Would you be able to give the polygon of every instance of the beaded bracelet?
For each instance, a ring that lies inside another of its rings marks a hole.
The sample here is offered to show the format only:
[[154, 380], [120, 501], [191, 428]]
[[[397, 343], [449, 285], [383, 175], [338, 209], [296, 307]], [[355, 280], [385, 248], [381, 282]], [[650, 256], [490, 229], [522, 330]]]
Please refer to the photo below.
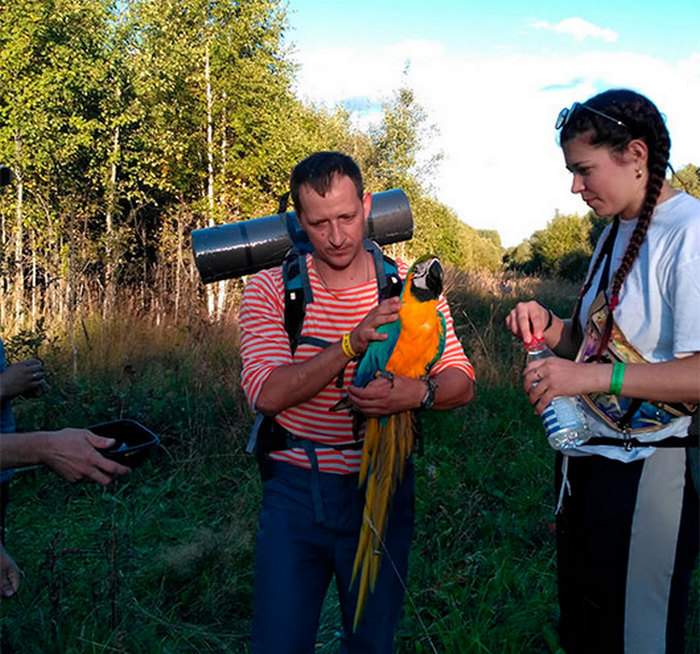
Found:
[[621, 395], [623, 382], [625, 371], [625, 363], [615, 361], [613, 366], [610, 383], [609, 393], [615, 395]]
[[348, 333], [343, 334], [341, 341], [341, 347], [344, 354], [347, 358], [352, 359], [356, 357], [357, 353], [353, 349], [351, 343], [351, 335], [348, 331]]

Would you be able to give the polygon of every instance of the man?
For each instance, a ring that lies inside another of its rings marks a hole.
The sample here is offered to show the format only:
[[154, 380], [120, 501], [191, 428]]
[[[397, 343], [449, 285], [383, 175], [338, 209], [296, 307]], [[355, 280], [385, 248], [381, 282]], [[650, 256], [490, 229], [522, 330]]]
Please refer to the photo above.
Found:
[[[356, 363], [346, 353], [363, 354], [371, 341], [385, 338], [376, 329], [381, 325], [398, 319], [399, 298], [387, 299], [379, 303], [374, 259], [364, 247], [365, 224], [371, 209], [371, 196], [364, 193], [361, 173], [352, 159], [338, 152], [317, 152], [298, 164], [291, 175], [291, 193], [299, 221], [315, 250], [305, 258], [313, 300], [306, 308], [301, 340], [293, 353], [285, 326], [284, 285], [281, 268], [263, 271], [251, 278], [245, 290], [239, 318], [243, 364], [242, 386], [253, 409], [273, 419], [274, 430], [288, 435], [287, 446], [264, 454], [264, 491], [257, 538], [252, 649], [255, 654], [313, 653], [321, 606], [331, 578], [335, 575], [343, 620], [342, 652], [365, 654], [393, 652], [393, 636], [400, 616], [413, 526], [414, 472], [409, 464], [403, 483], [396, 489], [385, 538], [385, 561], [356, 632], [351, 631], [357, 588], [349, 583], [365, 498], [356, 484], [361, 452], [354, 438], [352, 417], [346, 412], [329, 411], [347, 390], [355, 409], [367, 416], [380, 416], [420, 408], [436, 386], [433, 408], [448, 409], [468, 403], [473, 394], [473, 370], [453, 331], [452, 321], [444, 297], [438, 306], [447, 319], [448, 331], [445, 352], [431, 372], [435, 387], [422, 380], [399, 377], [373, 380], [364, 388], [350, 387]], [[407, 267], [401, 263], [398, 271], [405, 277]]]

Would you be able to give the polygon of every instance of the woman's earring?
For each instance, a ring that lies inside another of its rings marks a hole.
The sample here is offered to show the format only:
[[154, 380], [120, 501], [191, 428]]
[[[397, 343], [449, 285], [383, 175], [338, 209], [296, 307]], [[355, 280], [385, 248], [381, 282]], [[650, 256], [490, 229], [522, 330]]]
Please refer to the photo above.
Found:
[[642, 175], [642, 170], [638, 168], [635, 171], [636, 177], [637, 179], [641, 179]]

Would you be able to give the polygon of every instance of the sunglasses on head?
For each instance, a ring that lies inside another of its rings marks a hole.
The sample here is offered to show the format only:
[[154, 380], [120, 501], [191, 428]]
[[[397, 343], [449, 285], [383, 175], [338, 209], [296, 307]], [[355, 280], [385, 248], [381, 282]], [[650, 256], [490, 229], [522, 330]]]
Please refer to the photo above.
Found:
[[625, 123], [607, 114], [582, 103], [575, 102], [569, 107], [563, 108], [559, 113], [556, 120], [555, 127], [558, 130], [564, 127], [572, 118], [575, 113], [580, 109], [584, 109], [609, 120], [624, 128], [628, 129]]

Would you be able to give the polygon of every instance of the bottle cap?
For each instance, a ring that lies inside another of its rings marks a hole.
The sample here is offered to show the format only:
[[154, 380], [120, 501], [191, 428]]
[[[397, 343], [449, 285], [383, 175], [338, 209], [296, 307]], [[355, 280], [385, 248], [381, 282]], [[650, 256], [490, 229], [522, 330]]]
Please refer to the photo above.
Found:
[[524, 346], [527, 351], [538, 349], [539, 347], [543, 345], [545, 338], [537, 338], [533, 336], [528, 342], [524, 342]]

